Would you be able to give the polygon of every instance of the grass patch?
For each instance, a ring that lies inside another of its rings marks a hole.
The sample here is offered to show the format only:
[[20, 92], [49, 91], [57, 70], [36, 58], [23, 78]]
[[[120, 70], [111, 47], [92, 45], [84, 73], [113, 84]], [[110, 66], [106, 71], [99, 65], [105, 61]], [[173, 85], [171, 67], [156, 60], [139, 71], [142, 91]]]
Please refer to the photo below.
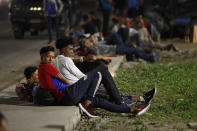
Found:
[[196, 77], [197, 73], [197, 62], [192, 61], [188, 61], [183, 63], [182, 62], [171, 65], [165, 62], [161, 63], [136, 65], [133, 69], [125, 69], [121, 67], [117, 72], [117, 76], [115, 79], [117, 86], [120, 90], [126, 94], [130, 94], [132, 92], [137, 95], [142, 95], [142, 93], [147, 91], [153, 88], [153, 87], [157, 87], [158, 91], [156, 96], [152, 103], [151, 107], [149, 111], [150, 115], [146, 115], [146, 118], [157, 120], [168, 121], [178, 120], [189, 121], [197, 121], [197, 81]]

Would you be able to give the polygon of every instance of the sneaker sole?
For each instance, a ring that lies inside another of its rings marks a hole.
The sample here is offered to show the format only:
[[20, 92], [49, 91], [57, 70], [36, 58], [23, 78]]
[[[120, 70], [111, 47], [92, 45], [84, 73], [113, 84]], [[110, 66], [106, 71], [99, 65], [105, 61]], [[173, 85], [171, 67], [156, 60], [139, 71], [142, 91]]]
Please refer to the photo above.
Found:
[[157, 88], [155, 88], [155, 90], [154, 94], [152, 98], [149, 102], [150, 103], [155, 96], [157, 92]]
[[143, 114], [150, 108], [150, 103], [146, 108], [137, 114], [136, 116], [139, 116]]
[[88, 112], [87, 112], [85, 108], [79, 103], [79, 106], [81, 110], [89, 116], [89, 117], [94, 118], [99, 117], [97, 116], [92, 115]]

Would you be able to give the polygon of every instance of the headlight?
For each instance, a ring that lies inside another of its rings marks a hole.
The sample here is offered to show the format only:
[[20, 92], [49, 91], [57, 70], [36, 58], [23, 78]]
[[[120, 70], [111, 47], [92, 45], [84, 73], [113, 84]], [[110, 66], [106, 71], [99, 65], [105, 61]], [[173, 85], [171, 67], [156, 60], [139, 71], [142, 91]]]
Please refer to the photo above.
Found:
[[30, 9], [28, 10], [33, 11], [41, 11], [43, 9], [40, 7], [30, 7]]
[[38, 7], [37, 10], [40, 11], [43, 9], [40, 7]]

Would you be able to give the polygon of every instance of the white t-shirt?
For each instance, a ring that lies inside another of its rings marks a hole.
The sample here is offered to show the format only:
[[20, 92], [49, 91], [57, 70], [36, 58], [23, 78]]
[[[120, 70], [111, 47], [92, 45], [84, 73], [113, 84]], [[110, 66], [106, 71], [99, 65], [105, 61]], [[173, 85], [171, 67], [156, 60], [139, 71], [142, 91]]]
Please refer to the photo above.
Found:
[[58, 55], [55, 60], [54, 66], [56, 67], [61, 74], [73, 84], [83, 77], [86, 75], [82, 73], [76, 66], [73, 61], [70, 57], [66, 57], [62, 55]]
[[134, 34], [138, 34], [138, 31], [133, 28], [129, 28], [129, 35], [130, 37], [134, 35]]

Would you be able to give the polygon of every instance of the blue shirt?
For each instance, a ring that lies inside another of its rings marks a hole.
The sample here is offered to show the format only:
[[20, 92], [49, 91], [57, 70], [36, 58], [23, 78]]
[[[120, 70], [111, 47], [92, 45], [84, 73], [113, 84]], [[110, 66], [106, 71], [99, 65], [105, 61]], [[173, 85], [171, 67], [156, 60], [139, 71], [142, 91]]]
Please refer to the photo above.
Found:
[[57, 10], [56, 7], [56, 3], [54, 3], [54, 2], [50, 0], [46, 0], [46, 14], [49, 15], [56, 15]]
[[112, 7], [112, 6], [109, 2], [108, 4], [108, 0], [101, 0], [101, 4], [103, 8], [107, 9], [111, 9]]
[[128, 7], [130, 8], [138, 5], [139, 4], [139, 0], [129, 0], [128, 3]]
[[65, 92], [65, 89], [69, 86], [56, 78], [51, 78], [52, 82], [57, 90], [63, 92]]

